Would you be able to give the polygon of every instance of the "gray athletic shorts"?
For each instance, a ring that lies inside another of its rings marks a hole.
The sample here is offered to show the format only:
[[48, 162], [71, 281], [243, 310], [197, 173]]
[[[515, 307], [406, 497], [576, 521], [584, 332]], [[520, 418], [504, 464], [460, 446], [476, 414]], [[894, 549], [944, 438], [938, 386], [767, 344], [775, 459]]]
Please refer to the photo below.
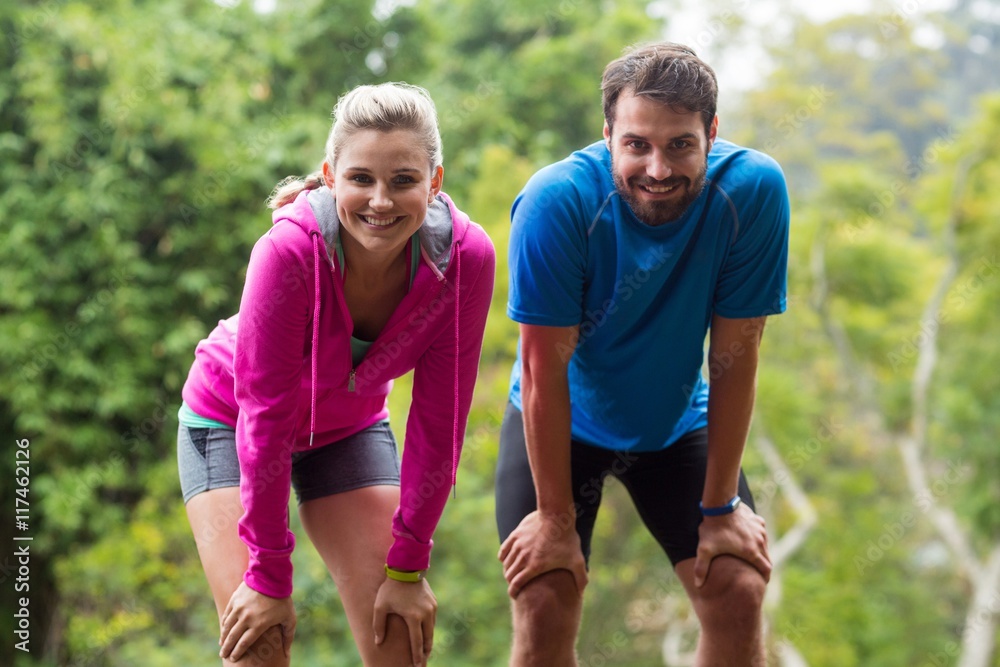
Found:
[[[396, 440], [387, 421], [382, 421], [339, 441], [292, 454], [292, 485], [299, 503], [367, 486], [400, 484], [400, 464]], [[213, 489], [240, 485], [240, 468], [236, 450], [235, 431], [221, 428], [193, 428], [181, 425], [178, 434], [178, 466], [182, 492], [185, 503], [199, 493]]]

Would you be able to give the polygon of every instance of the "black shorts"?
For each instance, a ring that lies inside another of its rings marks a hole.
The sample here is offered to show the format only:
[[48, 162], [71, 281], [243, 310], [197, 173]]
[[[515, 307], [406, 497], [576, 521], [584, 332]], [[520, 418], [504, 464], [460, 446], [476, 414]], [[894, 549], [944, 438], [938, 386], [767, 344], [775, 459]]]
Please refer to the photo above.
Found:
[[[577, 512], [576, 529], [580, 536], [584, 557], [589, 560], [591, 538], [602, 496], [604, 478], [609, 475], [616, 477], [628, 491], [644, 523], [664, 550], [673, 565], [696, 555], [699, 525], [702, 519], [699, 504], [702, 495], [707, 461], [707, 428], [702, 428], [688, 433], [662, 451], [637, 453], [604, 449], [576, 441], [571, 442], [571, 464], [574, 501]], [[496, 479], [496, 518], [501, 543], [511, 534], [524, 517], [536, 509], [535, 490], [526, 450], [522, 412], [508, 403], [501, 429]], [[743, 502], [754, 508], [752, 496], [741, 470], [739, 482], [739, 494]]]

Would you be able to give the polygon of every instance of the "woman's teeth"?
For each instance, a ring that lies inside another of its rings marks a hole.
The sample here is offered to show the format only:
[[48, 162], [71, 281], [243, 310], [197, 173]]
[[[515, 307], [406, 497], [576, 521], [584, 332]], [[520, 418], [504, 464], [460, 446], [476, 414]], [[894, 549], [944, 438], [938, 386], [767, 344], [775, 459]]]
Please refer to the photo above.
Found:
[[366, 216], [358, 216], [367, 224], [380, 227], [386, 227], [398, 221], [400, 217], [382, 218], [377, 218]]

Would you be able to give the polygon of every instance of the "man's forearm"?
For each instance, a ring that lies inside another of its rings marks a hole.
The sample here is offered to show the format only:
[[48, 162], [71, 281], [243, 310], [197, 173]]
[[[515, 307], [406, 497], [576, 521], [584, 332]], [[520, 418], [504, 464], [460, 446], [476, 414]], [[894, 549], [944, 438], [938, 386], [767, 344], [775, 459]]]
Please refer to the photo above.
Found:
[[737, 492], [741, 461], [749, 430], [755, 397], [757, 360], [755, 349], [746, 353], [754, 358], [741, 359], [712, 380], [709, 393], [708, 416], [708, 460], [702, 502], [707, 507], [716, 507], [727, 503]]
[[561, 514], [571, 510], [573, 502], [570, 462], [571, 419], [568, 381], [565, 374], [541, 378], [532, 376], [530, 370], [526, 369], [522, 379], [522, 401], [524, 413], [526, 445], [536, 491], [538, 510], [544, 514]]

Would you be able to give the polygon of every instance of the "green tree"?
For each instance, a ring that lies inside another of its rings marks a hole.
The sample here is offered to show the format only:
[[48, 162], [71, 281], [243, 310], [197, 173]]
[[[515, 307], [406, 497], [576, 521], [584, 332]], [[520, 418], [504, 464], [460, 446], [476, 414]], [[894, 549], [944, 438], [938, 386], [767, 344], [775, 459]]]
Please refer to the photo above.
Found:
[[[0, 10], [3, 29], [0, 128], [0, 210], [4, 210], [4, 243], [0, 253], [0, 348], [3, 352], [0, 417], [14, 437], [31, 439], [32, 654], [65, 663], [134, 664], [122, 647], [169, 645], [179, 653], [195, 626], [208, 639], [214, 624], [186, 610], [210, 608], [179, 501], [173, 452], [175, 411], [195, 343], [220, 319], [236, 310], [249, 247], [270, 223], [262, 203], [278, 178], [310, 168], [321, 157], [329, 111], [357, 60], [336, 46], [352, 39], [351, 27], [371, 20], [371, 2], [309, 3], [262, 16], [245, 4], [225, 6], [199, 1], [152, 4], [119, 0], [113, 3], [23, 3]], [[4, 461], [13, 461], [12, 437], [3, 442]], [[14, 506], [5, 484], [4, 506]], [[3, 618], [12, 617], [4, 594]]]

